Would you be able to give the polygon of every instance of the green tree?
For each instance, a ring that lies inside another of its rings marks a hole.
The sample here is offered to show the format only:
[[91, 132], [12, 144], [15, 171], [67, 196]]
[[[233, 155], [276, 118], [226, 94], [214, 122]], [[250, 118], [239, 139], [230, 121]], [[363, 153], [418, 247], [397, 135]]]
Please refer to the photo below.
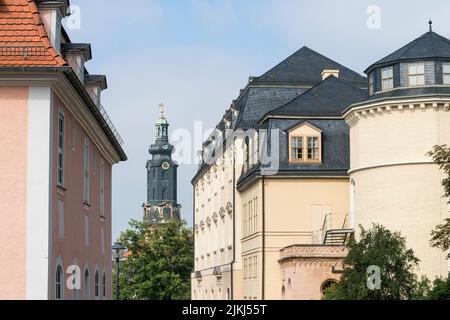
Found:
[[140, 222], [133, 220], [129, 223], [131, 228], [123, 232], [119, 239], [132, 254], [121, 264], [120, 275], [121, 299], [129, 299], [140, 300], [144, 299], [155, 300], [185, 300], [190, 298], [190, 277], [193, 267], [193, 238], [191, 229], [187, 228], [185, 222], [173, 220], [167, 223], [152, 227], [146, 222]]
[[434, 280], [432, 288], [428, 294], [427, 299], [432, 300], [450, 300], [450, 280], [448, 279], [438, 278]]
[[[344, 260], [344, 271], [340, 282], [326, 290], [324, 295], [324, 299], [333, 300], [387, 300], [418, 299], [423, 297], [428, 288], [428, 284], [426, 278], [419, 281], [414, 271], [419, 261], [415, 256], [413, 250], [406, 248], [405, 239], [397, 232], [391, 232], [382, 226], [374, 223], [372, 228], [367, 230], [360, 226], [360, 240], [351, 239], [348, 244], [349, 252], [347, 256]], [[379, 266], [381, 273], [381, 289], [370, 290], [367, 285], [367, 281], [368, 277], [367, 270], [369, 266]]]
[[[447, 198], [450, 204], [450, 148], [446, 145], [438, 146], [437, 144], [428, 154], [433, 160], [437, 165], [438, 163], [440, 169], [444, 171], [445, 177], [442, 181], [442, 185], [444, 189], [444, 193], [443, 197]], [[431, 238], [430, 242], [433, 247], [439, 248], [445, 251], [449, 250], [450, 228], [450, 218], [447, 218], [443, 223], [437, 226], [431, 233]]]

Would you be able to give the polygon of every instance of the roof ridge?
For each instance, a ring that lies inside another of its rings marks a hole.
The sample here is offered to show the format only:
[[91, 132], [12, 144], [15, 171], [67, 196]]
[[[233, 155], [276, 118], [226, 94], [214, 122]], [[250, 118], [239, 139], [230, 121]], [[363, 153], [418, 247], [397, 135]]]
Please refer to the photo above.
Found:
[[260, 122], [267, 117], [273, 114], [276, 114], [276, 111], [279, 111], [298, 99], [301, 99], [309, 93], [310, 93], [319, 87], [325, 84], [330, 81], [334, 81], [339, 84], [341, 84], [356, 92], [362, 93], [365, 91], [364, 90], [344, 80], [334, 76], [335, 75], [330, 75], [330, 76], [324, 79], [316, 84], [312, 87], [297, 96], [284, 104], [268, 112], [261, 117], [258, 121], [259, 122]]
[[261, 78], [268, 74], [280, 65], [286, 61], [291, 58], [296, 54], [302, 50], [305, 49], [313, 50], [306, 46], [302, 46], [301, 48], [297, 50], [287, 57], [280, 62], [275, 65], [267, 71], [265, 72], [261, 75], [252, 81], [255, 82], [256, 82]]
[[266, 113], [262, 116], [258, 122], [262, 119], [287, 105], [304, 95], [312, 90], [323, 83], [328, 79], [331, 77], [336, 78], [332, 75], [328, 77], [317, 83], [310, 88], [300, 94], [282, 105]]

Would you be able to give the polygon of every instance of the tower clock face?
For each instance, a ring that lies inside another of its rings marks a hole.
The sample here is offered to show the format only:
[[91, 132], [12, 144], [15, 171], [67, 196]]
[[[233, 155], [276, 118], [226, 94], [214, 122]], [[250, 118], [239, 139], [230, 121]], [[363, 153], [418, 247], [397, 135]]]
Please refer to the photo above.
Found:
[[162, 169], [164, 170], [168, 170], [170, 168], [170, 164], [168, 162], [164, 162], [163, 164], [162, 162]]
[[164, 144], [163, 147], [163, 149], [167, 150], [169, 147], [167, 144]]

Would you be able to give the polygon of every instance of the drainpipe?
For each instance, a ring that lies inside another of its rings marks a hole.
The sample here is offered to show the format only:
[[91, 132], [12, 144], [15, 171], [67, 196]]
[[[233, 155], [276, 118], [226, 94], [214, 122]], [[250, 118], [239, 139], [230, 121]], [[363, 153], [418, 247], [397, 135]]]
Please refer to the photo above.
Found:
[[232, 201], [233, 219], [233, 230], [232, 234], [233, 240], [233, 248], [232, 246], [233, 253], [233, 257], [232, 261], [230, 265], [231, 275], [231, 289], [230, 287], [231, 295], [231, 300], [234, 300], [234, 278], [233, 265], [236, 260], [236, 228], [235, 224], [236, 218], [236, 211], [235, 207], [236, 203], [235, 199], [236, 195], [235, 196], [236, 190], [236, 185], [235, 180], [236, 176], [235, 167], [236, 162], [235, 159], [235, 137], [233, 140], [233, 179], [232, 177], [233, 183], [233, 197]]
[[261, 294], [262, 300], [265, 300], [265, 178], [263, 174], [262, 179], [262, 296]]

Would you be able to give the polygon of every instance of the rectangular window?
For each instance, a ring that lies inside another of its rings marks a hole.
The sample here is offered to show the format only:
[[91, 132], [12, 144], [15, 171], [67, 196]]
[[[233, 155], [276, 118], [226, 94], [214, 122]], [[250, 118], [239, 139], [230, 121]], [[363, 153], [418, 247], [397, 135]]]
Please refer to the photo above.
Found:
[[373, 95], [374, 91], [374, 79], [373, 74], [372, 72], [369, 76], [369, 94], [372, 95]]
[[393, 87], [393, 69], [392, 67], [388, 67], [381, 70], [382, 82], [382, 90], [386, 90], [394, 88]]
[[258, 257], [256, 256], [254, 256], [254, 263], [253, 267], [254, 267], [253, 273], [253, 277], [256, 278], [257, 278], [258, 261]]
[[424, 63], [416, 63], [412, 64], [408, 64], [408, 74], [409, 86], [415, 86], [424, 85], [425, 83], [425, 70]]
[[73, 116], [72, 119], [72, 151], [75, 151], [76, 146], [77, 130], [77, 125], [76, 120]]
[[64, 129], [65, 122], [64, 115], [61, 111], [58, 114], [58, 140], [57, 161], [57, 184], [62, 187], [64, 184], [64, 133], [65, 127]]
[[443, 79], [443, 84], [450, 84], [450, 63], [445, 63], [442, 65]]
[[319, 138], [317, 137], [308, 137], [307, 140], [307, 145], [308, 143], [307, 149], [308, 147], [308, 152], [307, 156], [308, 160], [319, 160]]
[[83, 165], [83, 199], [85, 203], [89, 203], [89, 192], [90, 194], [89, 185], [89, 178], [90, 180], [89, 173], [89, 141], [87, 137], [86, 136], [84, 140]]
[[101, 159], [100, 162], [100, 191], [100, 215], [101, 217], [105, 217], [105, 198], [104, 194], [105, 176], [105, 164], [103, 159]]
[[292, 159], [301, 160], [303, 159], [303, 137], [292, 137]]

